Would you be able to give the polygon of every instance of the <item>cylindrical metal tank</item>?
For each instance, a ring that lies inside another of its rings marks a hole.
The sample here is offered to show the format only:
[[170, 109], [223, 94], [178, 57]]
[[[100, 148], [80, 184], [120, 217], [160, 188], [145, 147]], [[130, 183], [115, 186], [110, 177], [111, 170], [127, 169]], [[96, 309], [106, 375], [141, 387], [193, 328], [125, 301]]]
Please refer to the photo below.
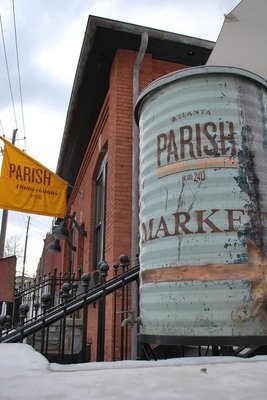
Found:
[[267, 241], [266, 229], [267, 201], [267, 134], [266, 130], [267, 84], [264, 79], [246, 70], [230, 67], [202, 66], [187, 69], [169, 74], [155, 81], [141, 92], [135, 108], [135, 117], [140, 129], [140, 293], [141, 341], [152, 343], [177, 343], [223, 345], [246, 344], [255, 343], [267, 343], [267, 265], [266, 261]]

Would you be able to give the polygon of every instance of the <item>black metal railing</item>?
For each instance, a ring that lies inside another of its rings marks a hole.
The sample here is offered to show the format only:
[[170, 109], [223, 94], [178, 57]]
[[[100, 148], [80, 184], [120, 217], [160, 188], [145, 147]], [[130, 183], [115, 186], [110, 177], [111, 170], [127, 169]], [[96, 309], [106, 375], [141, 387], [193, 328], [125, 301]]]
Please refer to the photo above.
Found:
[[[110, 361], [123, 360], [131, 358], [130, 352], [131, 338], [131, 327], [136, 323], [138, 314], [131, 309], [131, 285], [135, 285], [138, 293], [139, 281], [139, 265], [129, 269], [129, 258], [125, 255], [121, 255], [119, 264], [113, 264], [113, 279], [107, 280], [109, 268], [105, 262], [100, 263], [99, 268], [94, 274], [94, 279], [88, 274], [83, 274], [78, 281], [75, 276], [54, 274], [27, 286], [20, 290], [15, 296], [20, 302], [16, 325], [10, 315], [0, 315], [0, 342], [5, 343], [25, 342], [30, 344], [50, 361], [61, 363], [69, 363], [95, 361]], [[163, 358], [229, 355], [241, 357], [249, 357], [259, 354], [266, 354], [267, 346], [246, 347], [210, 346], [186, 346], [178, 344], [174, 346], [159, 346], [139, 342], [137, 358], [142, 359], [159, 359]]]
[[41, 307], [42, 297], [48, 293], [50, 294], [50, 306], [52, 307], [61, 303], [61, 293], [60, 291], [62, 284], [69, 282], [72, 286], [73, 297], [78, 289], [81, 278], [81, 270], [78, 270], [78, 274], [62, 273], [58, 273], [56, 268], [54, 268], [52, 273], [39, 277], [27, 282], [22, 286], [18, 286], [15, 290], [14, 300], [11, 318], [11, 325], [14, 327], [20, 323], [19, 316], [19, 308], [22, 304], [26, 304], [29, 306], [29, 310], [27, 314], [28, 319], [35, 317], [41, 313]]
[[[130, 348], [131, 326], [134, 322], [135, 318], [131, 309], [131, 296], [130, 285], [139, 285], [139, 265], [129, 269], [129, 259], [124, 254], [120, 259], [120, 264], [114, 264], [114, 278], [106, 280], [109, 268], [105, 262], [100, 263], [98, 273], [99, 277], [98, 282], [92, 287], [91, 282], [91, 277], [88, 273], [81, 276], [81, 282], [78, 286], [80, 290], [74, 289], [77, 285], [75, 280], [62, 283], [60, 290], [60, 302], [55, 305], [49, 292], [42, 293], [41, 304], [36, 313], [29, 318], [30, 306], [25, 302], [19, 306], [19, 325], [11, 326], [6, 316], [0, 316], [0, 337], [2, 343], [27, 342], [51, 361], [63, 363], [67, 363], [110, 360], [110, 361], [130, 359]], [[120, 265], [123, 273], [118, 274]]]

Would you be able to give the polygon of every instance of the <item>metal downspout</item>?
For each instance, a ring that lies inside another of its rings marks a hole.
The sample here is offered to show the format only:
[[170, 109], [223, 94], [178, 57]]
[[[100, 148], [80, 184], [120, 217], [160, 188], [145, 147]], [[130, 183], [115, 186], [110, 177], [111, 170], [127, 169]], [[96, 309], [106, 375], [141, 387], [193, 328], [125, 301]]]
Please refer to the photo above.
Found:
[[[134, 109], [139, 93], [139, 77], [140, 67], [146, 51], [148, 42], [148, 34], [146, 31], [142, 33], [141, 39], [141, 43], [137, 57], [133, 69], [133, 108], [132, 131], [132, 197], [131, 240], [131, 261], [136, 260], [136, 255], [139, 254], [139, 129], [134, 118]], [[137, 326], [136, 324], [132, 327], [131, 334], [131, 359], [137, 359]], [[138, 290], [137, 283], [133, 282], [131, 291], [132, 301], [132, 311], [134, 311], [136, 316], [138, 311]]]

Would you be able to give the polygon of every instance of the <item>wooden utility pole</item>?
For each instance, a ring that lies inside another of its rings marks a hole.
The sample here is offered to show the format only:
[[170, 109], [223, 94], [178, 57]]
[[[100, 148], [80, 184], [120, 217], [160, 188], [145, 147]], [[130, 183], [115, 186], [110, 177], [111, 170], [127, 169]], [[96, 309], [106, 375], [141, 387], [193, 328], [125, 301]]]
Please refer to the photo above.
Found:
[[[5, 240], [6, 236], [6, 232], [8, 216], [8, 210], [3, 209], [2, 216], [1, 232], [0, 239], [0, 259], [3, 258], [4, 258]], [[19, 129], [15, 129], [14, 131], [13, 129], [12, 144], [15, 144], [16, 137], [17, 131]]]

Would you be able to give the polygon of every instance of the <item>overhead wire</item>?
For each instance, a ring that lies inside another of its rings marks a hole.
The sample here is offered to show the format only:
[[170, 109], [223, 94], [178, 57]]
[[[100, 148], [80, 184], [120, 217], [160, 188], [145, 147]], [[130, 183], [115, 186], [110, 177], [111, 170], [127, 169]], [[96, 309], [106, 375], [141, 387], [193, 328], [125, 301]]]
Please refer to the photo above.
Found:
[[[52, 217], [45, 217], [47, 218], [46, 222], [42, 220], [41, 221], [39, 217], [37, 220], [37, 216], [35, 219], [33, 215], [32, 221], [32, 225], [36, 226], [40, 230], [45, 228], [48, 229], [48, 227], [52, 225]], [[38, 226], [39, 224], [40, 228]]]
[[25, 139], [26, 141], [25, 124], [24, 112], [23, 101], [22, 93], [21, 76], [20, 70], [19, 53], [18, 48], [17, 31], [16, 26], [15, 7], [14, 0], [12, 0], [13, 14], [14, 31], [15, 37], [16, 56], [17, 62], [18, 81], [19, 83], [20, 103], [21, 107], [22, 123], [23, 128], [24, 144], [25, 149], [24, 149], [26, 152], [26, 144]]
[[19, 223], [21, 230], [24, 231], [26, 223], [23, 217], [20, 212], [14, 212], [14, 215], [17, 219]]
[[[1, 119], [0, 121], [1, 135], [4, 136], [4, 131]], [[4, 151], [2, 146], [0, 146], [0, 156], [3, 156], [3, 153]], [[0, 160], [0, 166], [1, 168], [2, 161], [1, 157]]]
[[15, 125], [16, 129], [18, 128], [17, 121], [16, 113], [15, 109], [14, 100], [11, 83], [10, 76], [9, 67], [8, 62], [6, 49], [5, 42], [3, 27], [1, 15], [0, 13], [0, 19], [1, 31], [3, 46], [5, 61], [7, 73], [8, 78], [9, 88], [12, 104], [14, 116]]
[[3, 125], [1, 119], [0, 121], [1, 135], [5, 134], [4, 133]]
[[[51, 231], [51, 226], [52, 222], [49, 222], [49, 224], [46, 224], [35, 216], [33, 214], [31, 217], [29, 233], [29, 236], [36, 239], [40, 239], [41, 236], [42, 240], [46, 234]], [[38, 235], [39, 237], [35, 236]]]
[[[21, 115], [21, 119], [23, 131], [23, 139], [16, 138], [16, 140], [24, 140], [24, 149], [26, 152], [26, 137], [25, 124], [24, 109], [22, 91], [21, 74], [20, 67], [19, 50], [17, 32], [16, 19], [15, 8], [15, 4], [14, 0], [12, 0], [14, 33], [15, 43], [16, 59], [19, 91], [20, 99]], [[12, 104], [15, 126], [18, 130], [18, 122], [15, 105], [12, 87], [10, 74], [10, 70], [8, 60], [5, 40], [4, 31], [1, 15], [0, 16], [0, 22], [2, 38], [3, 46], [5, 61], [6, 69], [8, 80], [9, 88]], [[18, 220], [21, 230], [25, 230], [25, 215], [19, 212], [16, 212], [16, 219]], [[2, 121], [0, 127], [4, 133]], [[33, 232], [34, 233], [41, 236], [41, 233]]]
[[44, 233], [45, 234], [50, 231], [48, 229], [44, 230], [46, 229], [41, 229], [39, 228], [35, 225], [30, 224], [30, 231], [31, 231], [36, 234], [41, 236], [44, 237]]
[[[15, 7], [15, 2], [16, 1], [12, 0], [13, 16], [15, 43], [16, 55], [17, 69], [19, 89], [20, 101], [21, 113], [21, 117], [23, 132], [23, 139], [16, 138], [16, 140], [24, 140], [24, 149], [26, 152], [26, 137], [25, 124], [24, 109], [22, 91], [21, 74], [20, 67], [19, 50], [17, 33], [17, 29]], [[34, 220], [32, 219], [30, 223], [29, 237], [36, 240], [37, 239], [39, 240], [43, 235], [45, 229], [46, 233], [51, 230], [45, 224], [38, 220]], [[7, 73], [10, 93], [11, 97], [14, 116], [14, 119], [17, 129], [18, 125], [17, 118], [12, 88], [6, 48], [5, 42], [4, 31], [2, 22], [0, 14], [1, 31], [5, 58], [5, 60]], [[25, 224], [25, 220], [26, 214], [16, 212], [19, 224], [22, 230]], [[37, 227], [35, 223], [38, 223], [47, 229]], [[32, 228], [37, 228], [37, 232], [35, 229]], [[2, 122], [1, 125], [2, 128]]]

